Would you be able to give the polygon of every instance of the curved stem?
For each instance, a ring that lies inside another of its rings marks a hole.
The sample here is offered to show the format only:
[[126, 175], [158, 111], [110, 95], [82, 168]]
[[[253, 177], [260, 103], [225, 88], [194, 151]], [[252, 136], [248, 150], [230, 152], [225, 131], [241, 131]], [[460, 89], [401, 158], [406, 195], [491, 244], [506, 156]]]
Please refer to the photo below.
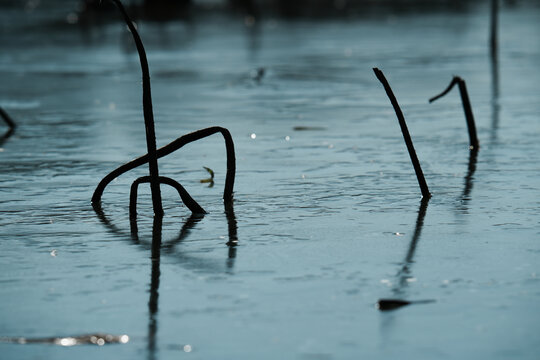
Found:
[[430, 103], [444, 96], [448, 93], [449, 93], [452, 88], [458, 83], [458, 81], [460, 78], [456, 76], [454, 76], [452, 80], [446, 89], [441, 93], [429, 99], [429, 101]]
[[151, 96], [150, 77], [146, 55], [142, 41], [131, 19], [122, 4], [119, 0], [110, 0], [116, 4], [122, 14], [127, 25], [133, 36], [138, 52], [140, 60], [142, 72], [143, 92], [143, 107], [146, 135], [147, 149], [149, 157], [149, 168], [153, 207], [155, 215], [162, 215], [163, 213], [159, 183], [159, 175], [156, 151], [156, 142], [154, 122]]
[[454, 76], [448, 87], [440, 94], [428, 100], [430, 103], [444, 96], [457, 84], [460, 91], [460, 95], [465, 116], [469, 135], [470, 145], [470, 150], [477, 149], [479, 148], [479, 141], [478, 141], [474, 117], [467, 90], [465, 81], [459, 76]]
[[413, 145], [403, 114], [392, 90], [382, 71], [377, 68], [374, 68], [375, 75], [383, 85], [386, 92], [393, 106], [400, 125], [405, 142], [416, 174], [423, 197], [427, 198], [431, 197], [427, 184]]
[[[187, 144], [209, 136], [219, 132], [224, 136], [227, 155], [227, 172], [223, 197], [225, 202], [232, 202], [236, 165], [234, 145], [231, 134], [227, 129], [220, 127], [210, 127], [193, 132], [182, 136], [157, 150], [156, 154], [158, 158], [165, 156], [179, 149]], [[96, 188], [92, 197], [92, 203], [99, 203], [105, 188], [110, 182], [119, 176], [131, 170], [148, 162], [148, 154], [145, 154], [117, 168], [103, 178]]]
[[[202, 214], [206, 214], [206, 212], [190, 195], [181, 184], [170, 178], [161, 176], [159, 178], [159, 182], [174, 187], [178, 192], [184, 204], [189, 208], [192, 213]], [[136, 213], [137, 200], [138, 186], [142, 183], [149, 183], [151, 180], [149, 176], [145, 176], [137, 179], [132, 183], [130, 193], [130, 218], [136, 217], [137, 211]]]

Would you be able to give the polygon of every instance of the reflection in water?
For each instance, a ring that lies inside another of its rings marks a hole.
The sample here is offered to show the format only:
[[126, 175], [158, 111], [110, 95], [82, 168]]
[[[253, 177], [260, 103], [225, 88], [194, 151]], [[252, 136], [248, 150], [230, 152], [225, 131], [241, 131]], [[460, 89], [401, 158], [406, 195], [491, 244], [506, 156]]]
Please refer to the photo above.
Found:
[[469, 158], [468, 167], [467, 173], [464, 179], [464, 188], [461, 200], [463, 207], [461, 210], [466, 210], [465, 204], [470, 200], [470, 194], [473, 186], [473, 182], [474, 174], [476, 170], [476, 166], [478, 153], [478, 149], [475, 148], [470, 150], [469, 154]]
[[395, 287], [391, 290], [397, 295], [403, 295], [404, 289], [407, 285], [408, 281], [411, 277], [410, 272], [410, 268], [413, 262], [413, 259], [416, 249], [421, 233], [428, 204], [429, 200], [430, 199], [422, 198], [418, 213], [414, 232], [409, 245], [409, 248], [405, 257], [402, 268], [398, 271], [397, 276], [398, 280]]
[[[411, 267], [418, 242], [420, 237], [429, 200], [429, 198], [422, 198], [418, 213], [414, 232], [406, 255], [401, 268], [398, 272], [396, 276], [397, 277], [395, 285], [392, 289], [392, 292], [398, 297], [403, 297], [406, 288], [411, 277]], [[414, 303], [422, 303], [433, 302], [433, 300], [428, 300], [408, 301], [397, 298], [392, 299], [380, 299], [377, 304], [380, 311], [396, 309], [400, 307]]]
[[498, 56], [496, 52], [491, 58], [492, 92], [491, 107], [492, 105], [492, 119], [491, 134], [490, 139], [493, 144], [497, 141], [497, 133], [499, 125], [499, 114], [500, 110], [499, 99], [499, 91], [500, 87], [499, 80], [499, 65]]
[[77, 345], [95, 345], [102, 346], [108, 344], [125, 344], [129, 342], [129, 335], [116, 335], [101, 333], [95, 333], [93, 334], [89, 334], [73, 336], [37, 338], [17, 337], [0, 337], [0, 343], [31, 344], [48, 344], [69, 347]]
[[237, 223], [232, 202], [225, 202], [225, 213], [227, 218], [228, 224], [228, 229], [229, 241], [227, 242], [228, 250], [227, 268], [232, 269], [234, 265], [234, 261], [236, 257], [236, 251], [237, 251], [236, 247], [238, 243], [237, 228]]
[[159, 290], [160, 272], [160, 255], [162, 231], [162, 216], [155, 216], [153, 221], [152, 238], [151, 263], [150, 299], [148, 303], [149, 313], [148, 336], [148, 345], [149, 359], [155, 359], [156, 340], [157, 330], [157, 319]]
[[[162, 242], [162, 231], [163, 217], [154, 215], [152, 232], [151, 255], [151, 268], [150, 295], [148, 303], [149, 316], [148, 331], [148, 359], [152, 360], [156, 359], [158, 323], [158, 306], [160, 278], [160, 261], [162, 250], [164, 254], [180, 254], [180, 260], [189, 260], [185, 263], [189, 264], [190, 257], [185, 255], [181, 255], [181, 251], [175, 250], [176, 245], [183, 241], [190, 233], [191, 230], [204, 218], [204, 214], [191, 214], [191, 216], [186, 220], [181, 228], [177, 237], [171, 241]], [[232, 202], [225, 202], [225, 212], [228, 224], [228, 253], [226, 265], [227, 270], [231, 270], [234, 266], [236, 255], [238, 241], [237, 230], [237, 223]], [[94, 208], [101, 222], [115, 235], [126, 235], [119, 228], [109, 221], [99, 203], [93, 203]], [[130, 222], [130, 238], [136, 244], [142, 245], [146, 248], [145, 243], [140, 240], [138, 233], [138, 226], [136, 217], [131, 217]], [[215, 267], [209, 266], [210, 270]], [[196, 263], [200, 263], [199, 258]]]
[[498, 22], [499, 0], [491, 0], [491, 15], [490, 38], [490, 56], [491, 64], [492, 86], [492, 97], [491, 101], [492, 109], [492, 121], [491, 134], [490, 138], [492, 143], [496, 142], [497, 138], [497, 132], [499, 124], [499, 70], [498, 47]]

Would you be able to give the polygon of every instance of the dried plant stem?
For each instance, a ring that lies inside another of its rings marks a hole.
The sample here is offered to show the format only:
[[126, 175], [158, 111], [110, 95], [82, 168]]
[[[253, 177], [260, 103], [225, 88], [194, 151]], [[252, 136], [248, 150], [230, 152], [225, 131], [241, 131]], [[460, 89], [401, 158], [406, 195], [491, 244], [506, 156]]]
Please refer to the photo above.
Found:
[[457, 84], [459, 89], [463, 107], [468, 129], [470, 144], [470, 150], [479, 149], [479, 143], [476, 130], [475, 122], [465, 81], [459, 76], [454, 76], [448, 87], [441, 93], [429, 99], [430, 103], [444, 96]]
[[1, 106], [0, 109], [0, 115], [4, 120], [10, 129], [14, 129], [16, 126], [15, 122], [13, 120]]
[[[232, 137], [230, 133], [226, 128], [218, 127], [209, 127], [182, 136], [161, 148], [157, 149], [156, 154], [158, 158], [165, 156], [181, 148], [185, 145], [217, 133], [221, 133], [225, 141], [227, 157], [227, 171], [223, 198], [225, 202], [232, 202], [235, 177], [236, 165], [234, 145]], [[103, 178], [96, 188], [92, 197], [92, 203], [99, 204], [104, 190], [110, 182], [119, 176], [131, 170], [148, 162], [149, 158], [148, 153], [117, 168]]]
[[[160, 183], [166, 184], [171, 186], [175, 188], [178, 192], [183, 202], [193, 213], [200, 214], [206, 214], [206, 212], [189, 194], [184, 188], [183, 186], [171, 178], [160, 176], [159, 179]], [[146, 183], [150, 182], [150, 177], [148, 176], [137, 178], [132, 184], [130, 192], [130, 218], [136, 217], [137, 212], [136, 211], [137, 202], [138, 186], [142, 183]]]
[[156, 142], [154, 122], [152, 106], [150, 80], [149, 70], [146, 55], [142, 41], [131, 19], [122, 4], [119, 0], [110, 0], [116, 4], [122, 14], [127, 25], [133, 36], [138, 52], [140, 60], [142, 72], [143, 92], [143, 107], [146, 135], [151, 190], [154, 214], [157, 216], [163, 215], [163, 211], [161, 197], [156, 149]]
[[383, 85], [386, 92], [392, 104], [399, 122], [404, 139], [416, 174], [423, 198], [431, 198], [428, 186], [415, 151], [412, 140], [407, 127], [405, 119], [394, 94], [382, 71], [377, 68], [373, 68], [376, 76]]

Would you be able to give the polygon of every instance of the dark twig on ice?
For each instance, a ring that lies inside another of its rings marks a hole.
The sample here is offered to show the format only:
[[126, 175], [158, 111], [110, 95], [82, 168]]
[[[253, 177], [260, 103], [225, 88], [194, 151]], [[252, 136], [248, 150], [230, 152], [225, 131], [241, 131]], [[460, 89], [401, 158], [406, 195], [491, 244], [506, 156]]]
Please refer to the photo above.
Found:
[[410, 301], [398, 299], [380, 299], [377, 303], [377, 308], [381, 311], [385, 311], [394, 310], [399, 308], [405, 306], [413, 304], [424, 304], [433, 303], [436, 301], [434, 300], [418, 300]]
[[427, 199], [431, 197], [425, 178], [418, 159], [406, 124], [405, 119], [394, 94], [382, 71], [377, 68], [373, 68], [376, 76], [383, 85], [386, 92], [393, 106], [400, 125], [403, 136], [415, 171], [423, 197]]
[[440, 94], [429, 99], [430, 103], [442, 97], [448, 93], [454, 86], [454, 85], [458, 84], [459, 89], [464, 111], [468, 129], [470, 142], [470, 148], [471, 150], [479, 148], [479, 143], [476, 130], [475, 122], [469, 98], [465, 82], [462, 78], [458, 76], [454, 76], [448, 87]]
[[234, 145], [231, 134], [227, 129], [220, 127], [212, 127], [200, 130], [187, 134], [156, 150], [156, 141], [152, 105], [148, 64], [143, 44], [137, 31], [121, 2], [117, 0], [111, 0], [120, 10], [132, 34], [138, 50], [141, 65], [143, 81], [143, 108], [146, 132], [147, 154], [140, 157], [121, 166], [104, 177], [96, 188], [92, 197], [93, 208], [99, 208], [104, 189], [112, 180], [126, 172], [148, 162], [150, 175], [138, 179], [132, 184], [130, 199], [130, 216], [136, 216], [136, 201], [138, 184], [149, 182], [151, 189], [154, 214], [161, 217], [163, 213], [160, 185], [162, 183], [175, 187], [179, 193], [182, 200], [193, 213], [205, 213], [204, 209], [199, 205], [179, 183], [169, 178], [159, 176], [157, 159], [169, 154], [189, 143], [220, 132], [225, 140], [227, 155], [227, 171], [224, 194], [223, 196], [225, 203], [232, 202], [235, 173], [235, 156]]

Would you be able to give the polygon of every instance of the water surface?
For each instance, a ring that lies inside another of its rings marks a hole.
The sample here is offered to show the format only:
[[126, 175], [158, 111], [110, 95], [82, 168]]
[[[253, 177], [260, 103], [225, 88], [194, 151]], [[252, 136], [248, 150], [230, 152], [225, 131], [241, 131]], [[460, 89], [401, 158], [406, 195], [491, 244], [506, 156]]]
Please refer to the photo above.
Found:
[[[495, 72], [488, 53], [488, 6], [479, 5], [466, 12], [409, 13], [324, 21], [264, 19], [255, 30], [234, 17], [208, 16], [190, 23], [138, 24], [150, 62], [158, 147], [186, 133], [206, 126], [226, 126], [234, 137], [237, 155], [234, 213], [227, 216], [221, 197], [225, 171], [225, 147], [217, 134], [160, 160], [160, 173], [180, 181], [210, 214], [193, 219], [172, 189], [163, 188], [164, 212], [161, 249], [152, 248], [152, 212], [148, 188], [140, 188], [138, 237], [132, 235], [128, 213], [130, 183], [147, 172], [144, 166], [120, 177], [105, 190], [102, 206], [106, 219], [98, 217], [89, 202], [95, 186], [110, 170], [145, 152], [139, 65], [130, 38], [120, 20], [84, 31], [63, 21], [70, 10], [55, 6], [25, 12], [9, 6], [1, 10], [0, 104], [19, 123], [15, 133], [0, 145], [0, 269], [2, 319], [0, 336], [42, 338], [98, 333], [129, 334], [128, 345], [63, 347], [44, 344], [0, 344], [6, 358], [110, 359], [228, 358], [293, 359], [394, 358], [536, 358], [540, 350], [539, 160], [539, 107], [540, 15], [538, 6], [525, 4], [502, 8], [499, 63]], [[391, 105], [371, 69], [376, 66], [384, 71], [403, 109], [433, 197], [422, 210], [420, 193]], [[457, 90], [431, 105], [426, 100], [444, 89], [455, 73], [467, 81], [481, 145], [476, 161], [470, 161], [466, 126]], [[436, 301], [382, 313], [374, 307], [379, 298]], [[217, 173], [213, 188], [199, 181], [207, 176], [204, 165]], [[262, 66], [266, 70], [260, 80], [253, 77]], [[226, 244], [238, 240], [236, 248]]]

